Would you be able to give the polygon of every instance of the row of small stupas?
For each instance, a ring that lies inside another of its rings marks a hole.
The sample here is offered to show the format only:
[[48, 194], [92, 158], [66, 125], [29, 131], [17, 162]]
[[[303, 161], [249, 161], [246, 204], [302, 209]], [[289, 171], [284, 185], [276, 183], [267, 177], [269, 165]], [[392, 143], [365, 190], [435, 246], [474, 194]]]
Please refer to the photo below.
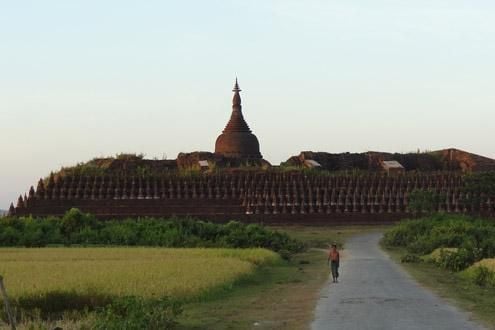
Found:
[[[319, 152], [303, 152], [274, 168], [261, 157], [259, 142], [243, 118], [239, 86], [236, 80], [231, 117], [222, 134], [216, 139], [215, 152], [180, 153], [176, 160], [146, 160], [137, 156], [121, 155], [116, 158], [98, 159], [70, 168], [66, 168], [37, 183], [37, 188], [31, 187], [28, 194], [19, 197], [16, 207], [12, 204], [9, 211], [11, 215], [29, 215], [38, 216], [61, 215], [74, 206], [103, 218], [119, 218], [131, 216], [193, 216], [220, 220], [239, 219], [249, 221], [286, 222], [294, 221], [311, 223], [346, 222], [362, 223], [394, 221], [409, 213], [409, 196], [413, 190], [431, 190], [442, 196], [435, 207], [440, 211], [494, 213], [495, 201], [491, 196], [480, 196], [479, 204], [466, 203], [467, 197], [463, 191], [465, 171], [495, 171], [495, 160], [454, 149], [450, 149], [428, 153], [394, 154], [377, 152], [332, 154]], [[310, 173], [303, 171], [305, 167], [315, 168]]]

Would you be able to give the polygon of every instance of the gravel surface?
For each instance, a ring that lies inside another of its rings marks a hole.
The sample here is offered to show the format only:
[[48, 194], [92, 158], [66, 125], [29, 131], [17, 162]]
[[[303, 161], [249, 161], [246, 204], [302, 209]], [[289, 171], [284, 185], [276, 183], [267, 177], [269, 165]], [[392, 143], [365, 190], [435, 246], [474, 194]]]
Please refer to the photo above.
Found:
[[459, 310], [424, 288], [418, 285], [400, 266], [395, 263], [379, 248], [378, 244], [382, 234], [378, 233], [371, 233], [357, 236], [349, 240], [342, 251], [339, 283], [331, 283], [331, 278], [321, 292], [311, 329], [315, 330], [330, 329], [344, 330], [349, 329], [396, 329], [400, 330], [413, 329], [460, 329], [485, 329], [470, 319], [469, 314]]

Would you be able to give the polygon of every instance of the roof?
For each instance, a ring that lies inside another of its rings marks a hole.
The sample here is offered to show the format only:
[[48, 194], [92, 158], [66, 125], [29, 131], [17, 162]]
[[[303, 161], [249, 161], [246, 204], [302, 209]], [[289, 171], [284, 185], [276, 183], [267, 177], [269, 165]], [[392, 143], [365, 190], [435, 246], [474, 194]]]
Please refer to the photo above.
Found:
[[383, 168], [388, 170], [389, 169], [404, 169], [404, 167], [398, 162], [393, 160], [391, 161], [382, 161], [381, 164]]
[[209, 167], [209, 164], [207, 160], [199, 160], [198, 163], [200, 167]]
[[321, 164], [314, 160], [310, 159], [306, 160], [305, 159], [304, 164], [308, 167], [313, 168], [318, 167], [322, 167]]

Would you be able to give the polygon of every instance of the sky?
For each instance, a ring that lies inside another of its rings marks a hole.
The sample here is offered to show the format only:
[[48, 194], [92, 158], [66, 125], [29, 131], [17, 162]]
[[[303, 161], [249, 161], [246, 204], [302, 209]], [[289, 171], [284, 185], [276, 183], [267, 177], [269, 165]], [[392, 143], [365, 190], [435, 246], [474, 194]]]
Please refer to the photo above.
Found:
[[130, 1], [120, 0], [0, 1], [0, 209], [5, 209], [40, 178], [60, 168], [102, 156], [110, 156], [121, 152], [144, 153], [147, 158], [175, 158], [179, 152], [213, 151], [215, 140], [225, 126], [231, 111], [232, 87], [235, 77], [239, 78], [245, 118], [259, 140], [264, 158], [276, 165], [303, 150], [334, 152], [362, 152], [370, 150], [404, 152], [454, 147], [495, 158], [492, 140], [495, 124], [495, 0], [225, 0]]

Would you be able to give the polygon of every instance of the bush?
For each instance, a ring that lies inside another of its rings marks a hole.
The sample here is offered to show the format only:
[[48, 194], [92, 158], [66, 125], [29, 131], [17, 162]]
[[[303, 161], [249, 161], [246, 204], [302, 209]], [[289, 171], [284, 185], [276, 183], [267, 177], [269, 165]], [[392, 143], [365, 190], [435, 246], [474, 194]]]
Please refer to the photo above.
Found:
[[290, 252], [291, 251], [285, 250], [282, 250], [278, 251], [279, 255], [285, 260], [290, 261], [290, 260], [292, 256]]
[[410, 210], [414, 213], [421, 213], [423, 212], [430, 213], [436, 210], [442, 198], [442, 196], [433, 191], [425, 190], [421, 190], [417, 189], [412, 191], [409, 196], [409, 202], [408, 206]]
[[460, 249], [456, 252], [451, 252], [444, 250], [440, 250], [440, 256], [438, 259], [437, 264], [443, 268], [447, 269], [451, 271], [456, 272], [460, 271], [468, 267], [475, 261], [474, 256], [472, 252], [466, 249]]
[[487, 237], [480, 242], [479, 247], [481, 251], [481, 258], [479, 259], [487, 258], [491, 258], [495, 257], [495, 236], [490, 236], [492, 237]]
[[451, 248], [464, 248], [472, 251], [476, 260], [495, 256], [495, 223], [492, 221], [477, 219], [464, 216], [441, 214], [440, 214], [416, 220], [407, 220], [403, 221], [385, 233], [383, 243], [389, 247], [403, 247], [409, 252], [415, 254], [427, 254], [438, 248], [448, 247]]
[[81, 294], [74, 291], [61, 291], [49, 291], [41, 293], [23, 295], [13, 300], [13, 306], [18, 312], [17, 318], [25, 320], [28, 319], [61, 319], [67, 311], [88, 311], [100, 306], [105, 306], [113, 299], [109, 296], [96, 292], [89, 292], [86, 294]]
[[172, 329], [176, 324], [176, 317], [181, 314], [182, 308], [179, 303], [166, 297], [158, 299], [147, 299], [139, 297], [129, 296], [117, 299], [106, 307], [101, 310], [95, 324], [94, 329], [109, 330], [117, 330], [124, 329], [128, 330], [155, 329]]
[[485, 287], [490, 285], [494, 285], [495, 283], [495, 273], [486, 267], [484, 266], [476, 266], [473, 272], [473, 282], [479, 286]]
[[419, 220], [405, 220], [396, 225], [385, 233], [383, 241], [387, 246], [400, 247], [406, 247], [410, 244], [414, 242], [420, 237], [430, 232], [434, 225], [433, 221], [424, 221], [424, 218]]
[[83, 229], [87, 227], [91, 228], [95, 227], [97, 222], [96, 218], [89, 214], [86, 214], [75, 208], [73, 208], [68, 211], [64, 215], [61, 220], [61, 231], [65, 238], [67, 244], [71, 244], [73, 240], [73, 236]]
[[401, 257], [401, 262], [404, 263], [417, 263], [422, 261], [420, 257], [418, 255], [412, 254], [407, 254]]
[[287, 234], [273, 231], [256, 224], [245, 224], [234, 221], [224, 224], [216, 224], [193, 219], [183, 219], [145, 218], [118, 220], [99, 221], [93, 215], [84, 213], [77, 209], [71, 209], [61, 218], [33, 218], [29, 217], [0, 219], [0, 246], [16, 246], [39, 247], [51, 244], [114, 245], [137, 246], [188, 247], [221, 247], [240, 248], [261, 247], [276, 251], [300, 252], [306, 247], [300, 242], [290, 238]]
[[426, 262], [437, 263], [440, 259], [441, 254], [444, 253], [454, 253], [458, 251], [458, 248], [442, 247], [443, 248], [438, 248], [434, 250], [429, 254], [423, 257], [423, 258]]
[[471, 196], [475, 196], [479, 197], [480, 194], [485, 194], [489, 196], [495, 196], [495, 172], [478, 172], [474, 173], [471, 173], [465, 177], [466, 182], [464, 190], [466, 192]]
[[1, 230], [0, 231], [0, 245], [3, 246], [13, 246], [18, 245], [21, 239], [22, 233], [17, 230], [16, 228], [12, 227], [6, 227]]

